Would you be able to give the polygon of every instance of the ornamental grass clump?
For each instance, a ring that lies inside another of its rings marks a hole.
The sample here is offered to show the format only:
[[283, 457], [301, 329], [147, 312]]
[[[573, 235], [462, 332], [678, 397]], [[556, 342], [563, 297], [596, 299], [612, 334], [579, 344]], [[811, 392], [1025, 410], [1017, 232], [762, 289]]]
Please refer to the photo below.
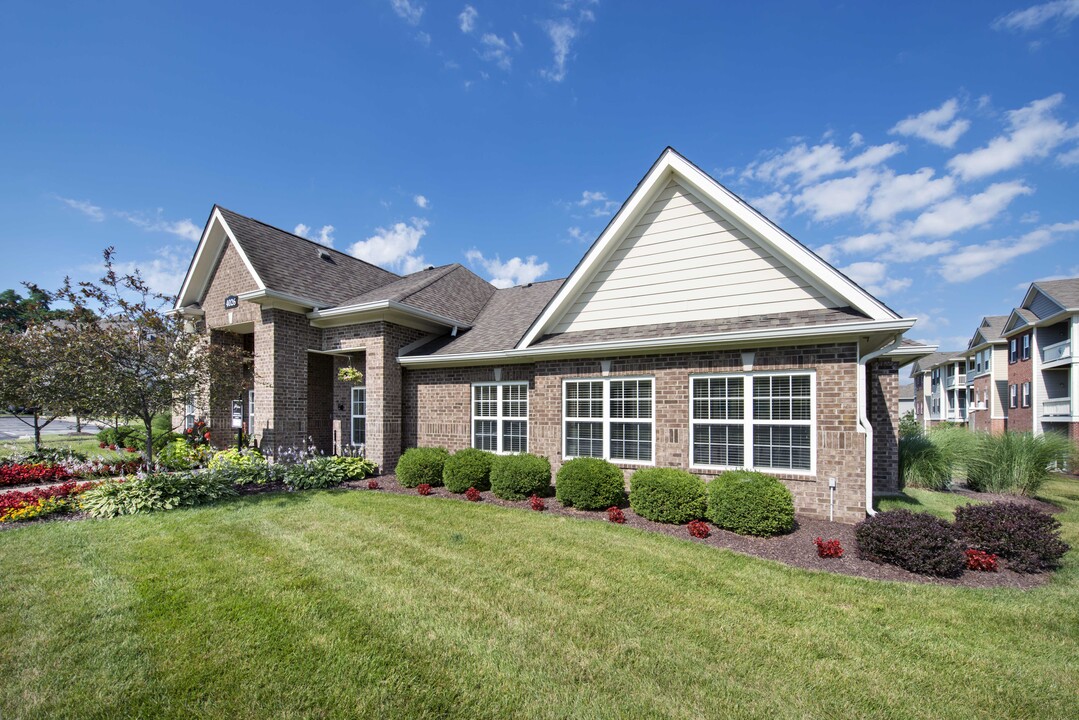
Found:
[[855, 532], [859, 553], [864, 558], [874, 562], [895, 565], [914, 573], [944, 577], [958, 577], [965, 566], [965, 548], [955, 527], [946, 521], [926, 513], [916, 513], [903, 509], [879, 512], [856, 526]]
[[1046, 433], [1036, 436], [1029, 433], [1007, 432], [996, 436], [986, 435], [979, 439], [976, 456], [971, 463], [967, 475], [967, 483], [971, 488], [980, 492], [1021, 494], [1029, 497], [1034, 496], [1051, 476], [1054, 469], [1066, 467], [1075, 453], [1075, 447], [1067, 437], [1053, 433]]
[[704, 516], [706, 508], [706, 495], [704, 482], [697, 476], [682, 470], [667, 468], [645, 468], [636, 471], [631, 478], [631, 486], [629, 498], [631, 508], [640, 516], [658, 522], [677, 524], [684, 524]]
[[532, 495], [549, 495], [551, 476], [551, 468], [549, 460], [545, 457], [524, 453], [510, 455], [496, 456], [492, 464], [491, 477], [491, 490], [496, 497], [506, 500], [523, 500]]
[[473, 448], [467, 448], [457, 452], [445, 460], [442, 475], [442, 479], [445, 486], [451, 493], [464, 493], [471, 487], [481, 490], [489, 490], [491, 469], [494, 454], [486, 451]]
[[441, 486], [443, 482], [444, 466], [450, 455], [446, 449], [439, 447], [419, 447], [406, 450], [399, 460], [395, 471], [398, 482], [405, 488], [415, 488], [422, 484], [427, 484], [433, 486]]
[[708, 486], [708, 505], [707, 516], [716, 526], [742, 535], [767, 536], [789, 533], [794, 529], [794, 502], [790, 490], [776, 478], [762, 473], [749, 471], [728, 471], [711, 480]]
[[625, 483], [623, 471], [611, 463], [598, 458], [581, 457], [570, 460], [561, 466], [557, 474], [555, 486], [556, 497], [563, 505], [584, 510], [598, 510], [618, 504], [624, 499]]
[[899, 443], [899, 472], [903, 486], [916, 487], [940, 491], [948, 489], [955, 479], [968, 476], [972, 463], [976, 462], [979, 454], [980, 438], [966, 428], [952, 425], [942, 425], [931, 429], [928, 433], [902, 434]]
[[1004, 558], [1009, 568], [1019, 573], [1038, 573], [1057, 567], [1070, 546], [1060, 538], [1061, 523], [1051, 515], [1028, 505], [1010, 502], [998, 502], [989, 504], [961, 506], [955, 510], [956, 527], [972, 548]]

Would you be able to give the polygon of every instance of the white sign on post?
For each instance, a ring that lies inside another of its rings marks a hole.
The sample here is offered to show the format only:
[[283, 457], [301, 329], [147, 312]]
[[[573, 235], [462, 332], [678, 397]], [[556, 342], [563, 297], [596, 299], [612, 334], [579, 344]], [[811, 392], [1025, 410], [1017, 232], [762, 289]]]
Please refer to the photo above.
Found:
[[243, 425], [243, 409], [241, 400], [234, 400], [232, 403], [231, 426], [234, 429], [241, 429]]

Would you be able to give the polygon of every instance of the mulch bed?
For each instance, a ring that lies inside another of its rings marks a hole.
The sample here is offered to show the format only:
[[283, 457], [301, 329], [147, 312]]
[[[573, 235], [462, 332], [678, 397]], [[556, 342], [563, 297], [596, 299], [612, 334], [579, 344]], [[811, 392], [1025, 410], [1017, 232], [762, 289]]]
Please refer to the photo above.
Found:
[[[907, 582], [969, 588], [1005, 588], [1028, 589], [1044, 585], [1052, 574], [1020, 574], [1004, 568], [996, 573], [966, 571], [960, 578], [951, 579], [930, 577], [916, 574], [891, 565], [875, 563], [858, 557], [854, 526], [797, 516], [794, 531], [790, 534], [768, 538], [749, 537], [719, 529], [709, 524], [711, 535], [704, 539], [691, 538], [685, 526], [653, 522], [637, 515], [624, 503], [625, 526], [664, 534], [691, 542], [699, 543], [781, 563], [798, 568], [843, 574], [876, 580]], [[607, 522], [607, 511], [585, 511], [564, 507], [555, 497], [547, 497], [545, 513], [589, 521]], [[823, 559], [819, 557], [813, 541], [817, 537], [839, 540], [845, 552], [842, 558]], [[401, 486], [392, 475], [376, 477], [381, 487], [376, 491], [418, 496], [416, 490]], [[508, 501], [497, 498], [490, 491], [483, 491], [480, 502], [530, 512], [529, 501]], [[468, 502], [462, 494], [453, 494], [443, 487], [435, 487], [427, 497]], [[1019, 500], [1012, 496], [994, 496], [965, 490], [964, 495], [983, 500]], [[344, 483], [343, 488], [367, 491], [367, 480]], [[1023, 498], [1026, 502], [1059, 511], [1054, 505], [1040, 501]]]

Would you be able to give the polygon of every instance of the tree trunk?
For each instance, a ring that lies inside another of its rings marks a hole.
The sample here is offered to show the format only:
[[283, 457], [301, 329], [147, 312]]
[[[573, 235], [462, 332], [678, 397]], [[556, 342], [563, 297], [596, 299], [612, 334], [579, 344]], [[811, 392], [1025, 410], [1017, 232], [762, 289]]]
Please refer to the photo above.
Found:
[[82, 430], [82, 425], [80, 416], [75, 415], [75, 430], [76, 434], [81, 434]]
[[39, 412], [35, 410], [34, 415], [34, 446], [35, 452], [41, 450], [41, 429]]
[[153, 447], [152, 424], [153, 415], [144, 416], [143, 419], [145, 430], [145, 451], [144, 456], [148, 467], [152, 467], [153, 457]]

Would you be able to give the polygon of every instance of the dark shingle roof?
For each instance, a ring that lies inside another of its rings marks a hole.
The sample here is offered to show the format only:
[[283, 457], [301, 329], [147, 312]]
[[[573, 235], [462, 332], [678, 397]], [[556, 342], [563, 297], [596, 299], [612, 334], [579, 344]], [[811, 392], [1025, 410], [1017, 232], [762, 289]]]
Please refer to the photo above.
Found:
[[398, 302], [457, 320], [464, 324], [472, 324], [497, 289], [461, 265], [457, 263], [414, 273], [389, 284], [340, 303], [343, 307], [387, 300]]
[[1039, 281], [1033, 284], [1065, 309], [1079, 308], [1079, 278]]
[[915, 396], [915, 386], [911, 383], [899, 386], [899, 399], [904, 400], [904, 399], [913, 400]]
[[656, 324], [628, 327], [575, 331], [543, 336], [532, 346], [545, 347], [582, 344], [611, 341], [668, 337], [673, 336], [746, 331], [751, 330], [808, 326], [864, 321], [868, 319], [865, 315], [852, 308], [822, 309], [732, 318], [720, 318], [707, 320]]
[[921, 358], [912, 364], [911, 375], [912, 377], [918, 373], [927, 371], [937, 366], [947, 362], [952, 358], [961, 357], [965, 356], [965, 351], [949, 351], [945, 352], [936, 352]]
[[[980, 345], [984, 342], [1004, 341], [1002, 334], [1009, 316], [986, 316], [975, 332], [968, 344], [968, 349]], [[980, 334], [982, 341], [977, 341]]]
[[222, 215], [259, 277], [269, 289], [316, 301], [323, 307], [333, 306], [348, 298], [382, 287], [399, 279], [397, 275], [341, 252], [218, 206]]
[[447, 337], [440, 338], [414, 351], [409, 355], [444, 355], [509, 350], [515, 346], [563, 283], [564, 278], [505, 289], [496, 289], [476, 318], [472, 328], [458, 334], [457, 338]]

